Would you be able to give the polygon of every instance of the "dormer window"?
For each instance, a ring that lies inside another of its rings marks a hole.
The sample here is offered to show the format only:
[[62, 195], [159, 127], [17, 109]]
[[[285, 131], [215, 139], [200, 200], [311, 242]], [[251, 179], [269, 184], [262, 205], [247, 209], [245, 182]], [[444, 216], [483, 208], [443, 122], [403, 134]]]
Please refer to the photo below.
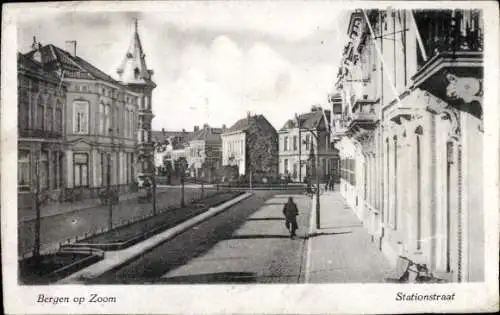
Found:
[[40, 51], [36, 51], [33, 55], [33, 59], [36, 61], [40, 63], [42, 62], [41, 55]]
[[134, 57], [133, 56], [132, 53], [128, 52], [126, 56], [126, 57], [130, 59]]
[[140, 74], [140, 72], [139, 68], [136, 67], [134, 70], [134, 75], [135, 79], [138, 79]]

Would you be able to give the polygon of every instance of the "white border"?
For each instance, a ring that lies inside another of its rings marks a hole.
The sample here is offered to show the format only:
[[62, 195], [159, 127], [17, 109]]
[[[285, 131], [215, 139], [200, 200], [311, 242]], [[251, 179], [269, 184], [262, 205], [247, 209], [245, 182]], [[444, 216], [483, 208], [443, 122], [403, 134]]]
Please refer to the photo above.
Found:
[[[89, 11], [158, 11], [167, 5], [186, 6], [185, 2], [152, 2], [98, 2], [26, 4], [12, 4], [4, 5], [2, 24], [1, 97], [1, 184], [2, 254], [4, 301], [5, 311], [10, 314], [63, 313], [94, 313], [98, 314], [135, 313], [303, 313], [311, 314], [328, 313], [388, 313], [431, 312], [473, 312], [498, 310], [498, 233], [499, 205], [498, 201], [499, 155], [500, 140], [499, 135], [499, 41], [498, 5], [494, 2], [352, 2], [338, 1], [341, 9], [384, 7], [388, 5], [399, 8], [449, 8], [453, 7], [470, 8], [483, 8], [486, 25], [485, 39], [484, 96], [484, 192], [486, 243], [485, 250], [485, 283], [434, 285], [355, 284], [301, 285], [220, 285], [102, 286], [17, 286], [17, 223], [17, 192], [15, 183], [17, 174], [17, 121], [12, 117], [17, 117], [16, 41], [16, 26], [18, 13], [22, 10], [35, 14], [57, 13], [70, 10]], [[39, 292], [48, 295], [87, 296], [91, 293], [117, 297], [118, 304], [76, 304], [43, 305], [35, 303]], [[395, 302], [396, 292], [414, 293], [456, 293], [456, 300], [449, 302]], [[198, 6], [200, 2], [190, 2], [188, 6]]]

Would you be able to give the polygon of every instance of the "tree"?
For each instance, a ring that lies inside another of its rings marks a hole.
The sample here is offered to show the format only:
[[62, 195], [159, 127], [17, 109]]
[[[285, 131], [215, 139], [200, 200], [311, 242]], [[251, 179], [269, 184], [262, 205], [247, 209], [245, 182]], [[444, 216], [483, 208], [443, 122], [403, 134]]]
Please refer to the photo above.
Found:
[[181, 157], [175, 161], [175, 171], [181, 182], [181, 207], [185, 207], [184, 188], [184, 183], [186, 171], [188, 167], [188, 165], [187, 161], [185, 157]]
[[171, 160], [166, 157], [168, 156], [164, 156], [163, 159], [163, 174], [166, 176], [167, 180], [167, 184], [170, 185], [171, 183], [171, 179], [173, 172], [173, 168]]

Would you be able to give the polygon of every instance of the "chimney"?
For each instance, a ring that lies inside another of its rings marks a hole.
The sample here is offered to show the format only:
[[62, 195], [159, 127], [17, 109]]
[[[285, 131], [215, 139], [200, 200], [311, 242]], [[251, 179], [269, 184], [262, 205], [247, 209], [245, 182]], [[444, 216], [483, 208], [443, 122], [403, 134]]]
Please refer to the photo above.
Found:
[[186, 131], [183, 127], [182, 132], [182, 133], [186, 133]]
[[226, 130], [226, 126], [224, 123], [222, 126], [222, 130]]
[[208, 129], [209, 127], [209, 125], [205, 123], [203, 126], [204, 129]]
[[66, 49], [74, 58], [76, 55], [76, 53], [77, 41], [73, 40], [71, 41], [66, 41]]
[[199, 130], [199, 126], [194, 126], [194, 132], [200, 131]]

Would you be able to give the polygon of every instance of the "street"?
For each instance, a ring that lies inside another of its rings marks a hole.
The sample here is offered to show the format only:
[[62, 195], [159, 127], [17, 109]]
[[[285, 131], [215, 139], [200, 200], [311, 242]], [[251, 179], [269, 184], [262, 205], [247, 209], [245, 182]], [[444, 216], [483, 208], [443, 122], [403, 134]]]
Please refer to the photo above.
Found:
[[[297, 283], [303, 282], [306, 254], [308, 224], [310, 220], [311, 200], [303, 195], [293, 193], [261, 191], [255, 192], [253, 196], [167, 242], [146, 253], [136, 260], [113, 272], [105, 274], [97, 279], [95, 283], [132, 283], [136, 284], [159, 283]], [[289, 196], [293, 196], [299, 209], [297, 237], [293, 240], [289, 237], [282, 212], [283, 206]]]

